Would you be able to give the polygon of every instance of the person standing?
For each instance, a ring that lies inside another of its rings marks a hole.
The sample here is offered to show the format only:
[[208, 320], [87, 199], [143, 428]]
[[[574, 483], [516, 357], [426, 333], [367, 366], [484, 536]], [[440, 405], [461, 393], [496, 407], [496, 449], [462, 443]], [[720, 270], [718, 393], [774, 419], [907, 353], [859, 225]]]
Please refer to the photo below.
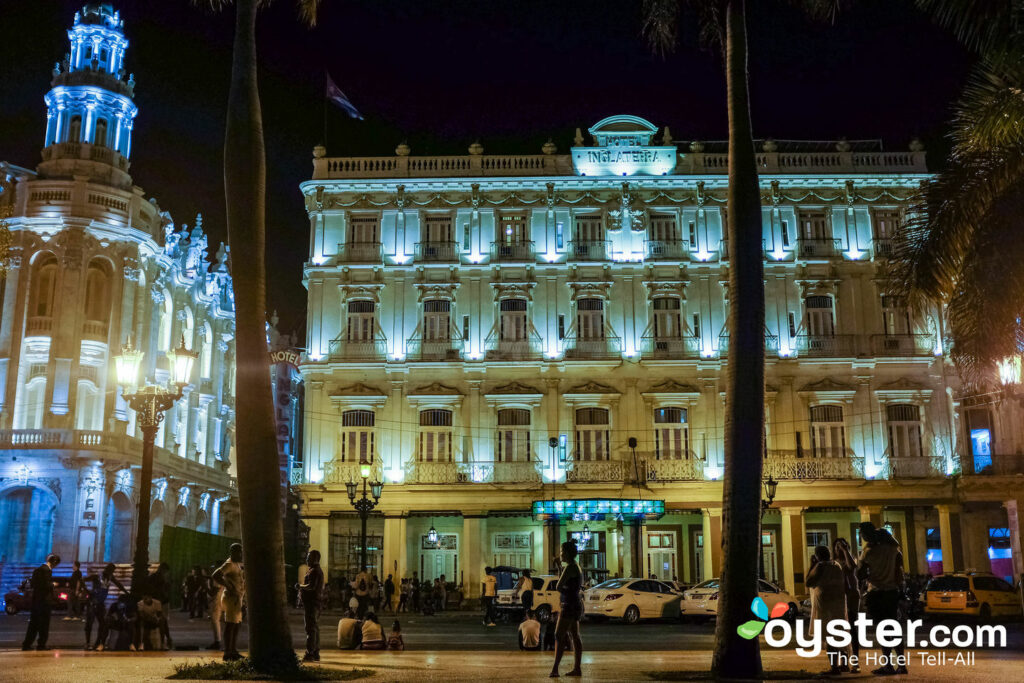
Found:
[[562, 543], [560, 553], [563, 566], [556, 587], [560, 595], [560, 608], [555, 630], [555, 658], [550, 677], [559, 677], [558, 667], [564, 653], [567, 637], [571, 639], [574, 658], [574, 668], [566, 675], [575, 677], [581, 675], [582, 645], [579, 622], [583, 615], [583, 604], [581, 593], [583, 578], [582, 570], [576, 561], [578, 550], [573, 540]]
[[229, 557], [214, 573], [212, 577], [215, 582], [223, 588], [222, 597], [222, 604], [225, 622], [224, 631], [224, 661], [235, 661], [242, 658], [237, 649], [237, 639], [242, 619], [242, 608], [245, 595], [245, 585], [242, 564], [242, 546], [236, 542], [230, 546]]
[[210, 598], [209, 607], [209, 612], [211, 623], [211, 627], [214, 640], [206, 649], [215, 650], [220, 650], [222, 647], [221, 639], [222, 631], [221, 621], [223, 614], [223, 608], [222, 599], [224, 589], [213, 580], [212, 575], [217, 569], [216, 562], [210, 565], [209, 585], [210, 584], [208, 593]]
[[416, 612], [420, 610], [420, 598], [421, 588], [417, 572], [414, 570], [411, 582], [411, 598], [413, 611]]
[[[903, 558], [899, 544], [887, 530], [875, 528], [871, 522], [863, 522], [860, 526], [861, 538], [867, 542], [858, 561], [858, 579], [866, 580], [867, 590], [864, 596], [864, 607], [868, 617], [877, 625], [884, 619], [899, 619], [899, 607], [904, 583]], [[871, 673], [877, 675], [907, 675], [905, 646], [901, 639], [895, 647], [882, 647], [882, 654], [887, 657], [886, 663]]]
[[395, 591], [395, 586], [392, 574], [388, 574], [384, 583], [384, 610], [394, 612], [395, 608], [393, 602]]
[[155, 571], [148, 576], [148, 591], [151, 597], [159, 603], [159, 625], [160, 645], [161, 649], [173, 649], [173, 642], [169, 630], [168, 614], [170, 609], [171, 591], [170, 566], [165, 562], [161, 562]]
[[[816, 546], [810, 561], [810, 569], [806, 575], [805, 584], [810, 590], [812, 628], [824, 642], [828, 623], [835, 620], [843, 620], [847, 617], [846, 602], [845, 577], [841, 566], [831, 559], [831, 554], [827, 546]], [[842, 651], [829, 648], [826, 653], [831, 667], [823, 674], [828, 675], [837, 675], [850, 667], [841, 664], [839, 657]]]
[[496, 596], [497, 586], [497, 580], [493, 573], [492, 567], [488, 566], [485, 569], [485, 575], [482, 580], [482, 600], [485, 611], [483, 620], [484, 625], [490, 627], [495, 626], [494, 619], [494, 601]]
[[304, 614], [304, 626], [306, 634], [306, 651], [302, 661], [320, 661], [320, 642], [319, 621], [321, 604], [324, 585], [324, 576], [320, 565], [321, 553], [314, 549], [309, 552], [306, 559], [307, 569], [302, 583], [296, 586], [303, 606]]
[[361, 619], [365, 616], [368, 606], [371, 578], [370, 574], [363, 568], [357, 575], [352, 583], [353, 594], [357, 601], [357, 617]]
[[410, 582], [407, 578], [403, 578], [400, 583], [399, 590], [399, 600], [396, 612], [407, 612], [409, 600], [411, 593], [411, 587]]
[[531, 570], [524, 569], [514, 588], [513, 599], [520, 598], [525, 613], [531, 612], [533, 605], [533, 586]]
[[376, 574], [374, 572], [371, 576], [370, 584], [369, 601], [373, 611], [375, 613], [380, 610], [381, 593], [381, 585]]
[[47, 557], [46, 562], [35, 569], [30, 577], [30, 586], [32, 590], [31, 612], [30, 619], [25, 638], [22, 644], [22, 650], [30, 650], [34, 641], [37, 642], [36, 650], [48, 650], [47, 644], [54, 594], [52, 571], [60, 562], [59, 556], [52, 554]]
[[[833, 544], [833, 558], [838, 562], [844, 573], [844, 585], [847, 607], [847, 619], [852, 625], [860, 611], [860, 587], [856, 574], [857, 562], [851, 551], [848, 541], [844, 538], [838, 538]], [[859, 642], [856, 632], [852, 630], [850, 651], [851, 657], [850, 673], [855, 674], [859, 673], [859, 657], [860, 653]]]
[[84, 591], [84, 582], [80, 562], [76, 560], [73, 563], [73, 571], [69, 579], [68, 590], [68, 614], [64, 617], [63, 621], [81, 620], [81, 595]]
[[[127, 594], [126, 590], [115, 576], [115, 567], [114, 563], [108, 563], [102, 571], [101, 575], [92, 575], [89, 579], [93, 585], [89, 594], [86, 617], [84, 626], [86, 641], [85, 649], [95, 649], [101, 652], [106, 646], [106, 642], [109, 631], [109, 621], [107, 617], [106, 601], [111, 591], [111, 586], [116, 587], [121, 594]], [[91, 642], [92, 628], [94, 621], [97, 625], [97, 637], [95, 643]]]
[[447, 604], [447, 585], [446, 576], [442, 574], [439, 581], [439, 600], [438, 611], [445, 611]]

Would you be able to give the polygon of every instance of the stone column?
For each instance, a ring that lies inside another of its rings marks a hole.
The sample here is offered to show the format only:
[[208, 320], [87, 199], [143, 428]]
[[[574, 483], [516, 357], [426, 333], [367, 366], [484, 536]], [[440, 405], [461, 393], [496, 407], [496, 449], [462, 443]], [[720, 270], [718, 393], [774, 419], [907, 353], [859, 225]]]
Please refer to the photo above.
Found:
[[332, 550], [330, 546], [329, 517], [325, 515], [316, 517], [303, 517], [302, 520], [309, 528], [309, 546], [311, 550], [316, 549], [321, 552], [321, 566], [326, 576], [332, 556]]
[[1022, 556], [1022, 543], [1021, 528], [1019, 514], [1020, 502], [1016, 499], [1005, 500], [1002, 506], [1006, 509], [1008, 526], [1010, 534], [1011, 547], [1015, 578], [1018, 578], [1024, 575], [1024, 556]]
[[[871, 522], [876, 528], [880, 528], [884, 526], [883, 511], [883, 506], [879, 505], [862, 505], [858, 507], [861, 518], [861, 522]], [[862, 538], [861, 545], [865, 544]]]
[[[464, 515], [463, 530], [459, 545], [460, 569], [463, 582], [464, 598], [476, 600], [481, 596], [481, 585], [484, 566], [483, 546], [486, 535], [486, 515], [478, 516], [468, 516]], [[454, 577], [455, 581], [459, 581], [459, 577]]]
[[406, 533], [407, 529], [406, 518], [400, 515], [386, 516], [384, 526], [382, 580], [388, 574], [393, 574], [397, 585], [406, 572]]
[[719, 577], [721, 568], [722, 550], [722, 508], [708, 508], [702, 510], [703, 534], [703, 570], [705, 580]]
[[[544, 566], [540, 569], [544, 573], [549, 571], [555, 566], [555, 562], [559, 557], [559, 548], [561, 540], [561, 526], [558, 520], [548, 520], [543, 527], [543, 556]], [[621, 531], [619, 536], [621, 539]]]
[[781, 513], [783, 582], [785, 589], [795, 596], [805, 592], [804, 579], [805, 547], [805, 537], [804, 520], [802, 516], [802, 508], [796, 507], [782, 507]]
[[939, 514], [939, 528], [942, 556], [943, 572], [950, 573], [963, 566], [959, 523], [961, 505], [941, 504], [935, 506]]

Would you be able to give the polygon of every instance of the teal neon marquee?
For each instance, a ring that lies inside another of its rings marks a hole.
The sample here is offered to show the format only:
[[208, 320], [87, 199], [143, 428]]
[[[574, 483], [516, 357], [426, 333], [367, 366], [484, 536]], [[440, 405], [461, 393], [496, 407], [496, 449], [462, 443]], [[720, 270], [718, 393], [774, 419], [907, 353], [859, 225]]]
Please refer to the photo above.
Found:
[[657, 519], [665, 515], [665, 502], [660, 500], [617, 499], [570, 499], [566, 500], [546, 500], [534, 501], [532, 509], [534, 518], [541, 520], [553, 519], [592, 520], [599, 520], [609, 517], [616, 519], [643, 517], [647, 519]]

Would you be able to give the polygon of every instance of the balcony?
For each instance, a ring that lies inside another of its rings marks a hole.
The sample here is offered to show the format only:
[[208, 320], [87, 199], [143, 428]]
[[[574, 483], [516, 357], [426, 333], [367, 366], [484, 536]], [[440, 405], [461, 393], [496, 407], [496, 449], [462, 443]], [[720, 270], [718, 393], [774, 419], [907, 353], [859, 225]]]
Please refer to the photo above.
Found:
[[521, 262], [532, 263], [536, 260], [535, 253], [535, 246], [533, 241], [518, 241], [514, 242], [492, 242], [491, 247], [491, 260], [495, 262], [500, 262], [504, 263], [513, 262]]
[[406, 463], [404, 482], [410, 484], [448, 484], [472, 481], [465, 470], [460, 474], [459, 468], [466, 466], [453, 462], [441, 462], [411, 461]]
[[894, 457], [890, 456], [887, 460], [884, 476], [888, 479], [943, 477], [945, 473], [945, 458], [938, 456]]
[[574, 240], [571, 244], [571, 249], [570, 256], [573, 261], [603, 261], [608, 260], [608, 255], [610, 252], [610, 242], [598, 240]]
[[53, 323], [53, 318], [49, 316], [35, 316], [27, 318], [26, 325], [25, 336], [47, 336], [51, 334]]
[[[990, 456], [968, 456], [961, 458], [961, 462], [968, 462], [974, 459], [974, 474], [990, 476], [1000, 476], [1024, 474], [1024, 454], [994, 454]], [[989, 458], [984, 461], [980, 458]]]
[[651, 359], [683, 359], [700, 358], [701, 344], [699, 338], [692, 336], [679, 337], [643, 336], [641, 351], [644, 358]]
[[934, 339], [932, 335], [922, 334], [891, 334], [887, 335], [871, 335], [871, 347], [873, 356], [879, 357], [892, 356], [902, 357], [915, 356], [931, 356], [934, 352]]
[[449, 242], [420, 242], [415, 244], [415, 261], [420, 262], [457, 263], [460, 258], [460, 253], [457, 242], [451, 241]]
[[591, 360], [618, 359], [621, 355], [621, 341], [619, 337], [587, 338], [573, 336], [564, 338], [563, 343], [564, 356], [568, 360]]
[[895, 246], [894, 240], [887, 238], [875, 238], [872, 242], [872, 251], [874, 259], [891, 258], [894, 252]]
[[702, 481], [705, 479], [703, 462], [697, 459], [693, 453], [689, 453], [687, 457], [678, 459], [656, 459], [652, 457], [643, 459], [641, 465], [641, 476], [645, 478], [647, 482]]
[[841, 241], [829, 238], [799, 238], [797, 245], [797, 251], [799, 258], [806, 259], [827, 259], [835, 257], [840, 254], [842, 250]]
[[380, 263], [382, 260], [382, 244], [379, 242], [367, 242], [365, 243], [343, 243], [338, 245], [338, 260], [347, 263]]
[[108, 328], [107, 323], [100, 321], [85, 321], [83, 324], [82, 335], [84, 339], [106, 343], [108, 338]]
[[809, 335], [805, 334], [795, 337], [797, 355], [804, 357], [855, 357], [857, 353], [856, 335]]
[[387, 340], [383, 338], [368, 340], [347, 340], [339, 338], [330, 341], [328, 352], [330, 361], [384, 361], [387, 357]]
[[627, 477], [632, 478], [632, 462], [627, 472], [627, 462], [616, 460], [596, 460], [590, 461], [572, 460], [566, 463], [566, 483], [595, 482], [611, 482], [620, 484], [626, 481]]
[[543, 343], [539, 335], [532, 331], [528, 338], [522, 339], [501, 339], [499, 335], [493, 334], [488, 337], [485, 343], [486, 347], [486, 360], [491, 361], [540, 360], [543, 356]]
[[783, 451], [770, 450], [763, 463], [763, 477], [772, 477], [778, 480], [864, 479], [864, 458], [855, 456], [850, 449], [818, 449], [817, 456], [809, 452]]
[[414, 361], [437, 362], [456, 362], [463, 360], [463, 342], [459, 339], [431, 339], [425, 340], [418, 338], [407, 339], [407, 358]]
[[349, 482], [360, 482], [362, 478], [362, 468], [367, 465], [370, 469], [369, 480], [384, 481], [380, 459], [375, 457], [372, 463], [364, 463], [353, 461], [332, 460], [324, 463], [322, 484], [330, 484], [343, 485]]
[[689, 261], [690, 257], [690, 247], [688, 241], [678, 240], [647, 240], [645, 243], [645, 256], [647, 260]]
[[[779, 349], [779, 336], [766, 333], [764, 337], [764, 347], [766, 354], [777, 354]], [[730, 341], [728, 332], [722, 332], [719, 337], [719, 355], [723, 357], [729, 354], [729, 345]]]
[[459, 481], [467, 481], [471, 483], [489, 483], [512, 484], [520, 483], [533, 484], [541, 482], [541, 461], [506, 462], [480, 462], [459, 464]]

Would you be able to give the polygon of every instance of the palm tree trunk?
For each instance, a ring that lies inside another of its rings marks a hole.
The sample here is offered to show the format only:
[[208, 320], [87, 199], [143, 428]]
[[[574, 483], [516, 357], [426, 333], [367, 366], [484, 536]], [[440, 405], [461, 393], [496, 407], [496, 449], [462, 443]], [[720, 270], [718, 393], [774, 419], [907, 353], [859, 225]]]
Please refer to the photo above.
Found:
[[280, 465], [274, 431], [265, 314], [265, 155], [257, 77], [256, 22], [258, 0], [237, 0], [235, 34], [226, 130], [224, 162], [228, 236], [231, 248], [236, 320], [236, 455], [249, 622], [249, 651], [255, 669], [270, 673], [297, 666], [287, 618], [283, 550]]
[[712, 672], [722, 678], [758, 678], [762, 672], [758, 638], [746, 640], [737, 634], [737, 626], [753, 618], [750, 605], [757, 595], [758, 560], [760, 552], [760, 505], [764, 412], [764, 297], [761, 204], [749, 106], [745, 0], [729, 0], [726, 11], [726, 66], [729, 139], [728, 237], [730, 254], [728, 327], [730, 332], [727, 374], [724, 449], [722, 563], [721, 584]]

